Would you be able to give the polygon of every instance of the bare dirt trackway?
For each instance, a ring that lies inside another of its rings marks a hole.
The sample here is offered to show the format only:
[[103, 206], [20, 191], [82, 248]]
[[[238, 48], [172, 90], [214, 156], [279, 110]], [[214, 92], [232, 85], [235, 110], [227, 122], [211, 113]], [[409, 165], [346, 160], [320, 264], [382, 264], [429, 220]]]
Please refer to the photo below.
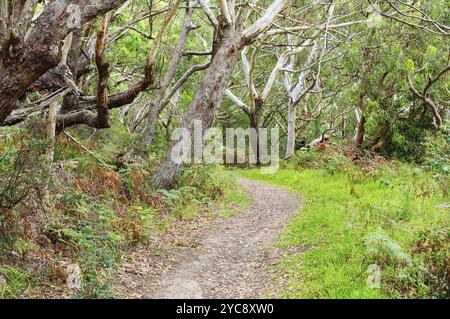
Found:
[[273, 246], [285, 226], [297, 211], [301, 203], [297, 195], [291, 194], [280, 188], [257, 182], [241, 179], [240, 183], [248, 189], [248, 194], [252, 200], [250, 207], [245, 212], [230, 218], [220, 219], [207, 227], [199, 229], [191, 234], [190, 242], [197, 244], [186, 247], [176, 247], [164, 249], [162, 259], [167, 259], [159, 271], [153, 271], [153, 276], [143, 276], [139, 294], [133, 297], [150, 298], [183, 298], [256, 298], [260, 296], [267, 290], [275, 288], [269, 268], [279, 259], [280, 252]]

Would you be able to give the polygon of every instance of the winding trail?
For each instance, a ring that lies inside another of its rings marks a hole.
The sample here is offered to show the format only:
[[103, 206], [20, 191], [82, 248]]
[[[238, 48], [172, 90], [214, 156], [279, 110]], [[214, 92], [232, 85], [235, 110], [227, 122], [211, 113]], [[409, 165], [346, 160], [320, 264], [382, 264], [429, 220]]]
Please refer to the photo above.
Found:
[[231, 218], [219, 219], [211, 225], [191, 233], [189, 241], [194, 244], [183, 247], [172, 247], [163, 253], [171, 259], [163, 265], [166, 270], [157, 272], [152, 276], [143, 279], [140, 297], [145, 298], [173, 298], [177, 299], [202, 298], [256, 298], [262, 295], [267, 290], [275, 288], [269, 268], [273, 264], [277, 262], [280, 256], [280, 251], [273, 246], [283, 229], [298, 210], [301, 204], [298, 195], [291, 194], [280, 188], [270, 185], [244, 179], [240, 179], [240, 183], [248, 189], [248, 196], [252, 199], [252, 203], [245, 212]]

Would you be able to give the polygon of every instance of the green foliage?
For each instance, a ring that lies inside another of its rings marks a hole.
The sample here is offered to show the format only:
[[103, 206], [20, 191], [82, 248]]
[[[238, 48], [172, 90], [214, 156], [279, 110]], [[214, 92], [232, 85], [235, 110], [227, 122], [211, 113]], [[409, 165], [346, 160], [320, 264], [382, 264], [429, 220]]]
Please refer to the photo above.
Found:
[[324, 164], [322, 163], [321, 162], [321, 158], [322, 160], [320, 153], [319, 153], [315, 151], [305, 151], [303, 152], [298, 152], [295, 154], [295, 158], [292, 162], [298, 163], [299, 167], [308, 168], [317, 168]]
[[36, 133], [31, 130], [17, 131], [0, 129], [0, 211], [13, 208], [17, 205], [26, 201], [34, 197], [37, 201], [41, 194], [41, 190], [44, 186], [48, 175], [48, 167], [46, 166], [45, 153], [47, 144], [44, 139], [32, 137]]
[[438, 226], [438, 228], [426, 229], [418, 234], [418, 238], [411, 250], [414, 262], [400, 272], [399, 277], [399, 288], [407, 292], [408, 297], [421, 298], [450, 298], [449, 280], [450, 278], [450, 236], [448, 228]]
[[426, 156], [425, 152], [427, 135], [430, 135], [427, 131], [429, 127], [427, 123], [429, 119], [426, 120], [416, 125], [409, 125], [406, 123], [399, 123], [395, 126], [393, 128], [391, 143], [387, 146], [387, 153], [397, 159], [407, 162], [418, 163], [422, 163]]
[[[284, 186], [296, 193], [305, 193], [305, 205], [290, 223], [277, 245], [303, 251], [296, 254], [287, 254], [275, 268], [280, 277], [287, 279], [281, 296], [288, 298], [366, 298], [407, 297], [427, 297], [440, 296], [449, 288], [442, 279], [448, 272], [444, 266], [448, 261], [448, 237], [430, 235], [426, 230], [432, 228], [449, 231], [448, 208], [439, 208], [448, 201], [444, 193], [435, 189], [423, 196], [422, 185], [429, 185], [433, 176], [419, 168], [397, 163], [381, 163], [374, 166], [362, 167], [348, 165], [331, 175], [324, 169], [285, 168], [272, 175], [261, 175], [258, 170], [242, 171], [242, 175]], [[381, 289], [369, 288], [366, 283], [368, 266], [372, 264], [381, 265]], [[418, 242], [434, 248], [424, 249]]]
[[436, 172], [446, 175], [449, 173], [450, 162], [450, 158], [449, 147], [450, 137], [444, 132], [447, 131], [447, 127], [444, 127], [443, 131], [438, 133], [437, 136], [429, 136], [424, 144], [425, 148], [424, 164], [429, 166], [433, 168]]
[[[158, 157], [141, 146], [139, 135], [126, 132], [120, 123], [113, 118], [111, 130], [96, 131], [81, 126], [70, 130], [78, 142], [93, 151], [88, 152], [70, 139], [60, 135], [57, 142], [55, 160], [63, 165], [48, 188], [49, 200], [41, 205], [45, 210], [45, 222], [39, 223], [34, 218], [32, 233], [24, 224], [21, 207], [0, 216], [1, 226], [6, 228], [7, 222], [12, 223], [9, 242], [2, 241], [2, 251], [15, 251], [25, 262], [29, 256], [51, 256], [51, 260], [43, 260], [44, 268], [38, 286], [46, 279], [57, 285], [64, 284], [65, 276], [61, 266], [61, 256], [73, 263], [80, 265], [82, 276], [82, 289], [74, 294], [74, 298], [108, 298], [114, 296], [114, 275], [120, 265], [124, 252], [132, 245], [154, 243], [162, 229], [169, 227], [174, 218], [194, 219], [204, 212], [218, 215], [225, 210], [235, 213], [245, 200], [233, 190], [235, 183], [232, 173], [220, 167], [197, 165], [185, 169], [175, 190], [155, 192], [149, 182]], [[0, 146], [2, 151], [1, 176], [21, 176], [14, 173], [18, 162], [44, 153], [46, 148], [39, 139], [22, 138], [23, 132], [6, 130], [2, 136], [5, 140]], [[21, 291], [29, 286], [29, 276], [21, 275], [20, 266], [15, 273], [9, 266], [3, 266], [1, 274], [7, 277], [7, 285], [1, 285], [3, 297], [18, 297]], [[23, 178], [23, 192], [27, 194], [34, 181], [46, 181], [39, 173], [41, 169], [32, 170], [39, 164], [34, 161], [24, 161], [29, 179]], [[6, 258], [8, 264], [15, 265], [15, 260], [1, 254], [0, 258]], [[14, 142], [24, 140], [24, 146]], [[230, 194], [223, 202], [222, 196]], [[10, 229], [3, 228], [1, 234]], [[20, 187], [15, 192], [22, 191]]]
[[429, 62], [433, 61], [436, 57], [437, 53], [437, 48], [435, 46], [431, 45], [429, 45], [426, 50], [425, 53], [424, 57], [424, 61]]
[[92, 206], [85, 202], [77, 203], [77, 207], [65, 214], [54, 212], [51, 224], [48, 225], [46, 231], [53, 241], [61, 243], [68, 246], [74, 252], [76, 260], [78, 260], [82, 269], [83, 281], [82, 292], [85, 297], [106, 297], [101, 292], [108, 279], [101, 279], [109, 269], [116, 266], [120, 259], [120, 247], [126, 243], [124, 234], [118, 230], [114, 231], [113, 224], [116, 219], [115, 214], [106, 207], [100, 207]]
[[163, 190], [159, 190], [159, 191], [164, 197], [168, 204], [172, 206], [176, 204], [182, 197], [182, 195], [181, 190], [177, 189], [173, 189], [169, 190], [161, 189]]
[[21, 256], [26, 257], [27, 254], [38, 250], [38, 248], [37, 244], [30, 240], [27, 240], [22, 238], [18, 238], [15, 243], [14, 246], [15, 251], [17, 251]]
[[123, 252], [131, 245], [150, 243], [159, 232], [160, 214], [165, 208], [163, 201], [151, 189], [147, 182], [145, 169], [135, 164], [128, 165], [119, 173], [108, 168], [98, 167], [93, 158], [87, 162], [87, 167], [80, 171], [80, 175], [74, 175], [72, 184], [67, 192], [59, 192], [55, 197], [57, 204], [51, 213], [50, 220], [46, 225], [45, 230], [46, 235], [53, 242], [63, 246], [70, 251], [72, 260], [80, 265], [83, 277], [82, 289], [75, 297], [91, 298], [98, 297], [111, 297], [113, 293], [113, 285], [112, 276], [120, 264]]
[[226, 192], [223, 199], [223, 203], [220, 212], [220, 216], [225, 218], [232, 217], [236, 215], [242, 211], [250, 205], [250, 199], [244, 194], [242, 190], [240, 191], [234, 191]]
[[200, 165], [194, 165], [185, 169], [181, 174], [178, 180], [178, 185], [181, 187], [193, 187], [196, 191], [196, 193], [192, 195], [200, 199], [204, 197], [212, 199], [216, 199], [220, 197], [224, 194], [225, 189], [231, 187], [234, 183], [233, 175], [226, 171], [225, 169], [218, 166]]
[[[334, 14], [346, 22], [360, 20], [366, 22], [351, 24], [333, 33], [337, 46], [321, 55], [320, 63], [313, 62], [305, 88], [317, 78], [317, 85], [298, 105], [302, 113], [296, 124], [305, 143], [315, 139], [330, 127], [337, 130], [332, 142], [351, 146], [358, 125], [355, 110], [365, 117], [365, 141], [361, 152], [347, 146], [345, 153], [330, 144], [320, 144], [315, 150], [297, 153], [278, 175], [261, 177], [253, 171], [245, 172], [250, 176], [268, 180], [307, 194], [307, 206], [288, 228], [280, 245], [307, 245], [306, 253], [286, 258], [279, 267], [290, 275], [285, 295], [289, 297], [383, 297], [390, 296], [441, 297], [448, 295], [448, 262], [444, 262], [448, 252], [448, 211], [441, 208], [448, 202], [449, 140], [447, 122], [439, 132], [434, 131], [432, 113], [412, 91], [407, 80], [409, 75], [419, 92], [448, 64], [448, 44], [439, 36], [423, 30], [429, 27], [436, 32], [438, 24], [429, 24], [424, 19], [422, 29], [413, 31], [404, 23], [383, 17], [369, 6], [353, 1], [336, 1]], [[0, 245], [7, 263], [18, 266], [17, 255], [24, 264], [29, 256], [41, 259], [50, 274], [62, 259], [80, 263], [83, 275], [83, 289], [75, 297], [112, 297], [114, 283], [111, 279], [129, 245], [152, 243], [161, 228], [168, 227], [173, 219], [194, 219], [205, 213], [231, 217], [249, 205], [249, 200], [236, 185], [232, 172], [217, 166], [194, 165], [183, 168], [175, 189], [154, 191], [150, 184], [152, 172], [167, 149], [171, 130], [180, 124], [181, 114], [192, 102], [203, 74], [197, 71], [178, 91], [179, 98], [174, 98], [161, 115], [163, 121], [151, 146], [143, 144], [141, 137], [142, 124], [134, 131], [132, 119], [138, 113], [145, 113], [143, 106], [155, 97], [155, 90], [160, 88], [181, 29], [183, 10], [179, 10], [161, 42], [150, 88], [124, 110], [109, 110], [111, 127], [107, 131], [78, 126], [68, 129], [78, 143], [63, 134], [57, 137], [54, 164], [51, 173], [45, 155], [49, 144], [44, 140], [45, 116], [39, 115], [29, 121], [26, 128], [0, 128]], [[143, 79], [149, 51], [166, 16], [166, 12], [143, 19], [142, 13], [154, 13], [170, 3], [134, 0], [110, 21], [105, 59], [110, 66], [108, 95], [127, 90]], [[282, 34], [263, 43], [259, 39], [249, 44], [249, 57], [254, 54], [254, 87], [260, 93], [289, 39]], [[279, 75], [261, 110], [260, 118], [267, 128], [286, 125], [288, 98]], [[189, 33], [184, 51], [204, 51], [214, 47], [208, 40], [217, 39], [214, 28], [203, 27], [207, 18], [197, 5], [192, 24], [196, 28]], [[327, 12], [305, 0], [297, 0], [293, 10], [286, 10], [290, 17], [279, 21], [281, 27], [290, 27], [294, 20], [306, 25], [324, 24]], [[7, 277], [7, 284], [0, 286], [3, 297], [17, 297], [31, 285], [31, 277], [17, 267], [1, 266], [0, 275]], [[222, 127], [247, 127], [249, 117], [226, 98], [216, 124]], [[420, 16], [448, 22], [447, 0], [414, 3], [421, 8]], [[442, 106], [445, 121], [449, 82], [446, 74], [428, 88], [427, 97]], [[368, 289], [363, 276], [369, 261], [383, 266], [384, 285], [381, 290]], [[208, 55], [183, 55], [171, 84], [175, 83], [192, 65], [208, 63], [212, 57]], [[231, 88], [250, 106], [245, 76], [237, 67], [229, 82]], [[80, 79], [85, 100], [97, 93], [97, 76], [93, 73]], [[295, 62], [288, 74], [304, 69], [311, 45], [292, 58]], [[388, 158], [423, 165], [426, 169], [399, 163], [387, 163], [375, 152]], [[409, 12], [401, 18], [416, 23], [413, 8], [403, 4], [398, 7]], [[98, 23], [95, 19], [93, 25], [83, 30], [84, 38], [93, 36]], [[315, 35], [315, 30], [303, 30], [302, 39]], [[26, 97], [36, 100], [42, 96], [33, 91]], [[358, 101], [362, 94], [365, 106], [358, 111]], [[392, 9], [382, 1], [378, 4], [383, 11]], [[43, 1], [38, 2], [36, 13], [44, 8]], [[279, 144], [285, 147], [286, 135]], [[247, 25], [258, 15], [253, 13]], [[312, 7], [305, 11], [302, 6]]]
[[321, 168], [330, 174], [334, 174], [336, 172], [346, 172], [348, 167], [349, 161], [346, 155], [340, 149], [333, 146], [324, 145], [322, 149], [318, 150], [311, 150], [299, 151], [291, 158], [287, 167], [294, 167], [299, 169], [312, 168]]
[[367, 236], [365, 240], [367, 251], [368, 256], [373, 259], [382, 264], [394, 263], [405, 264], [411, 264], [411, 257], [402, 251], [402, 249], [400, 245], [386, 234], [385, 232], [380, 229], [378, 229]]
[[0, 299], [13, 298], [21, 298], [24, 291], [32, 286], [33, 282], [32, 276], [22, 270], [9, 266], [0, 266], [0, 276], [5, 282], [0, 282]]
[[405, 62], [405, 67], [404, 65], [405, 71], [405, 72], [409, 73], [413, 73], [415, 71], [415, 67], [414, 62], [412, 59], [407, 59]]
[[[234, 201], [229, 197], [235, 187], [236, 183], [234, 175], [220, 166], [210, 165], [202, 165], [198, 164], [185, 168], [178, 179], [176, 188], [171, 190], [159, 190], [168, 202], [176, 216], [186, 219], [192, 219], [197, 217], [200, 211], [205, 210], [212, 213], [216, 210], [232, 209], [230, 205]], [[239, 204], [240, 199], [236, 199], [235, 203]]]

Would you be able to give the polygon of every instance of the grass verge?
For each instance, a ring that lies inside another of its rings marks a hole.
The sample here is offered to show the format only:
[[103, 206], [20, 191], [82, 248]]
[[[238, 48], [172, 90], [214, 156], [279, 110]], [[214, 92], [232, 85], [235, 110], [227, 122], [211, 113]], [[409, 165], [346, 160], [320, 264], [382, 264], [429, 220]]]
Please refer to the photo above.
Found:
[[[281, 247], [302, 246], [305, 252], [296, 254], [287, 254], [276, 267], [277, 274], [286, 278], [282, 294], [283, 298], [349, 298], [432, 297], [443, 298], [448, 297], [449, 245], [448, 237], [449, 223], [448, 198], [439, 190], [439, 186], [430, 175], [418, 168], [399, 164], [380, 167], [375, 174], [367, 174], [354, 165], [345, 172], [330, 172], [330, 170], [286, 168], [273, 175], [262, 175], [259, 170], [241, 171], [242, 175], [248, 178], [260, 180], [285, 187], [294, 192], [305, 194], [305, 205], [288, 226], [277, 245]], [[377, 272], [373, 272], [379, 267], [381, 271], [380, 285], [377, 289]]]

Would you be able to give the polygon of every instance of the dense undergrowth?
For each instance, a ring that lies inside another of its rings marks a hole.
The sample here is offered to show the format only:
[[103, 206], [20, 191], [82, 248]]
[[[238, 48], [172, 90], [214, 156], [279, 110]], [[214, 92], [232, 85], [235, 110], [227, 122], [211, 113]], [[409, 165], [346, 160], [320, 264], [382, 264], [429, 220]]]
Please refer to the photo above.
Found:
[[[134, 245], [150, 245], [157, 240], [160, 233], [171, 226], [174, 220], [194, 219], [204, 214], [214, 214], [228, 217], [247, 204], [247, 199], [236, 189], [233, 175], [217, 166], [193, 166], [184, 170], [175, 189], [170, 191], [155, 191], [149, 186], [150, 175], [160, 155], [140, 145], [138, 137], [125, 131], [118, 123], [111, 130], [97, 131], [81, 128], [72, 131], [67, 135], [61, 134], [55, 148], [55, 159], [51, 169], [45, 159], [46, 141], [36, 138], [36, 130], [0, 130], [1, 144], [0, 148], [1, 162], [0, 266], [0, 297], [5, 298], [31, 297], [35, 294], [42, 297], [47, 289], [50, 298], [55, 291], [67, 297], [90, 298], [114, 296], [114, 273], [120, 266], [121, 258], [128, 248]], [[80, 265], [82, 289], [66, 290], [67, 265]], [[7, 188], [14, 184], [16, 188]]]
[[[141, 144], [138, 136], [128, 132], [117, 122], [110, 130], [98, 131], [79, 127], [59, 136], [55, 149], [55, 158], [51, 167], [46, 159], [48, 143], [40, 138], [39, 128], [0, 130], [0, 294], [1, 298], [42, 297], [67, 297], [84, 298], [115, 297], [114, 276], [127, 249], [137, 245], [152, 247], [161, 233], [171, 227], [174, 221], [196, 219], [202, 216], [232, 217], [250, 202], [236, 186], [234, 171], [217, 166], [194, 165], [183, 169], [175, 189], [155, 191], [149, 185], [150, 176], [162, 155], [158, 150], [165, 148], [157, 144], [150, 150]], [[241, 171], [244, 176], [279, 184], [304, 195], [306, 205], [288, 226], [278, 244], [282, 247], [297, 247], [301, 254], [287, 254], [276, 268], [281, 277], [287, 278], [282, 296], [288, 298], [375, 298], [394, 297], [449, 298], [449, 272], [450, 266], [448, 176], [448, 156], [445, 137], [441, 136], [427, 145], [427, 160], [421, 166], [386, 160], [380, 157], [362, 156], [355, 162], [352, 150], [324, 145], [313, 151], [300, 151], [274, 175], [261, 175], [258, 170]], [[68, 265], [79, 265], [81, 269], [81, 289], [65, 289]], [[381, 270], [380, 286], [377, 285], [377, 269]]]
[[281, 277], [287, 278], [282, 295], [286, 298], [449, 298], [450, 261], [448, 177], [442, 161], [448, 161], [448, 156], [431, 168], [429, 164], [425, 168], [392, 161], [388, 162], [381, 158], [363, 158], [355, 164], [341, 150], [331, 147], [317, 151], [301, 152], [274, 175], [262, 175], [259, 170], [242, 171], [244, 176], [284, 186], [296, 193], [304, 194], [305, 205], [288, 226], [278, 244], [282, 247], [299, 247], [301, 253], [287, 254], [276, 268]]

